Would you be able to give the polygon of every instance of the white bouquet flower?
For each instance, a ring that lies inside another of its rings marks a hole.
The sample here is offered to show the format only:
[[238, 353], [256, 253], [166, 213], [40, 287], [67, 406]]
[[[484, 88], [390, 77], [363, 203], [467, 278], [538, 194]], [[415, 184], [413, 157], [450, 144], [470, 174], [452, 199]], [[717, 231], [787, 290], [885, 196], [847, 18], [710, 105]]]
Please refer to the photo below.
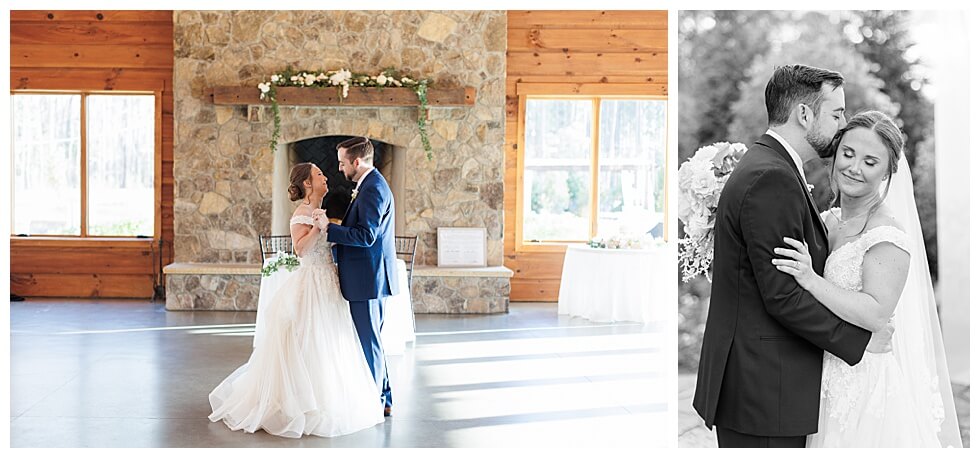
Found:
[[646, 249], [654, 247], [654, 238], [646, 234], [637, 235], [635, 234], [619, 234], [608, 237], [596, 237], [588, 242], [588, 246], [592, 248], [615, 249]]
[[346, 69], [341, 69], [332, 73], [329, 78], [330, 83], [335, 86], [340, 85], [348, 85], [352, 75], [350, 71]]
[[282, 251], [278, 251], [275, 258], [261, 269], [261, 275], [267, 277], [278, 271], [280, 267], [284, 267], [287, 271], [292, 272], [300, 266], [299, 258], [294, 254], [290, 253], [286, 253]]
[[679, 220], [683, 222], [687, 237], [678, 242], [681, 248], [679, 258], [684, 281], [686, 282], [700, 274], [707, 275], [713, 259], [714, 249], [714, 227], [717, 208], [721, 193], [730, 175], [747, 149], [743, 143], [718, 142], [701, 148], [679, 168]]
[[261, 92], [260, 95], [260, 99], [264, 99], [267, 95], [271, 88], [271, 85], [268, 83], [260, 83], [258, 86]]

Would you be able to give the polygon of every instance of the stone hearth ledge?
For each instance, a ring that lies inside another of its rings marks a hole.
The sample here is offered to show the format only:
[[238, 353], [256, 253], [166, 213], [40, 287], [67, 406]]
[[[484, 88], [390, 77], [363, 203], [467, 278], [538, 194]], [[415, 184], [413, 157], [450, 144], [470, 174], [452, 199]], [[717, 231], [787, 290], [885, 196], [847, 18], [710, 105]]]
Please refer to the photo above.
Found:
[[448, 267], [426, 266], [415, 266], [414, 277], [490, 277], [511, 278], [515, 272], [504, 266], [482, 267]]
[[[413, 308], [415, 313], [477, 314], [506, 313], [509, 308], [510, 280], [514, 271], [504, 266], [480, 267], [454, 267], [416, 266], [413, 276]], [[166, 310], [208, 310], [253, 311], [257, 308], [261, 269], [260, 264], [228, 263], [175, 263], [164, 267], [167, 283]]]

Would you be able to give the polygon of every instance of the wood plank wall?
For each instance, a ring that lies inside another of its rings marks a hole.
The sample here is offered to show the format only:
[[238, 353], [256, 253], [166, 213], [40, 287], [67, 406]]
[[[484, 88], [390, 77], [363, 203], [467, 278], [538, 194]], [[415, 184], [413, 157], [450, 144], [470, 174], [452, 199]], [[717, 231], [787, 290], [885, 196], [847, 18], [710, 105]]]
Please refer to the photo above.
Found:
[[174, 60], [172, 11], [54, 11], [10, 11], [11, 90], [77, 90], [162, 91], [160, 154], [161, 197], [159, 202], [160, 230], [164, 245], [161, 254], [157, 244], [149, 241], [113, 240], [73, 240], [11, 239], [11, 292], [27, 296], [87, 297], [152, 297], [153, 279], [162, 254], [162, 264], [167, 265], [173, 259], [173, 64]]
[[667, 95], [667, 11], [509, 11], [508, 15], [507, 104], [505, 157], [505, 227], [504, 264], [516, 272], [511, 281], [511, 301], [557, 301], [564, 253], [530, 252], [516, 252], [517, 141], [518, 111], [517, 83], [643, 83], [652, 85], [655, 95]]

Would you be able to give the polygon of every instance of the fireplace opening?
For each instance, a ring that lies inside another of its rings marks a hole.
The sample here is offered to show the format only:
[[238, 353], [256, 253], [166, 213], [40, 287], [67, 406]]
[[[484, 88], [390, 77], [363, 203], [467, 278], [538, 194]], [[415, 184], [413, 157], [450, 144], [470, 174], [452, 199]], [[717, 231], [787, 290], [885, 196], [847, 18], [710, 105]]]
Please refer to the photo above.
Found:
[[[280, 145], [276, 153], [273, 184], [273, 215], [271, 233], [276, 234], [289, 234], [288, 221], [297, 204], [288, 200], [287, 192], [289, 171], [296, 163], [311, 162], [321, 169], [328, 181], [328, 191], [321, 206], [331, 219], [342, 219], [346, 213], [356, 183], [348, 180], [338, 168], [337, 145], [353, 136], [335, 135], [326, 135], [297, 141], [287, 145]], [[399, 167], [403, 167], [401, 159], [405, 154], [397, 154], [403, 148], [375, 139], [370, 139], [374, 149], [374, 165], [384, 177], [392, 190], [395, 200], [395, 221], [396, 233], [402, 229], [404, 211], [401, 207], [402, 199], [400, 176], [405, 175], [398, 172]]]

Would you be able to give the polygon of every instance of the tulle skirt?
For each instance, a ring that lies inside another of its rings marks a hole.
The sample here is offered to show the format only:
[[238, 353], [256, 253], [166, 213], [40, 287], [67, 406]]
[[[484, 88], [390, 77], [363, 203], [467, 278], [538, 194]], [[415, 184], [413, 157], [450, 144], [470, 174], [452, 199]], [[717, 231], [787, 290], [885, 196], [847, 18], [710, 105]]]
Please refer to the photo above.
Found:
[[825, 353], [824, 359], [818, 432], [808, 437], [807, 447], [941, 447], [938, 437], [938, 424], [927, 411], [917, 405], [902, 369], [893, 353], [866, 353], [860, 363], [852, 367], [830, 354]]
[[260, 310], [266, 322], [266, 335], [253, 350], [248, 362], [234, 371], [210, 393], [209, 399], [213, 412], [208, 418], [212, 421], [223, 421], [229, 428], [253, 433], [260, 428], [273, 435], [295, 438], [305, 435], [329, 437], [352, 433], [383, 422], [383, 406], [378, 389], [365, 359], [350, 315], [349, 306], [340, 293], [336, 270], [333, 266], [302, 266], [281, 288], [265, 310]]

